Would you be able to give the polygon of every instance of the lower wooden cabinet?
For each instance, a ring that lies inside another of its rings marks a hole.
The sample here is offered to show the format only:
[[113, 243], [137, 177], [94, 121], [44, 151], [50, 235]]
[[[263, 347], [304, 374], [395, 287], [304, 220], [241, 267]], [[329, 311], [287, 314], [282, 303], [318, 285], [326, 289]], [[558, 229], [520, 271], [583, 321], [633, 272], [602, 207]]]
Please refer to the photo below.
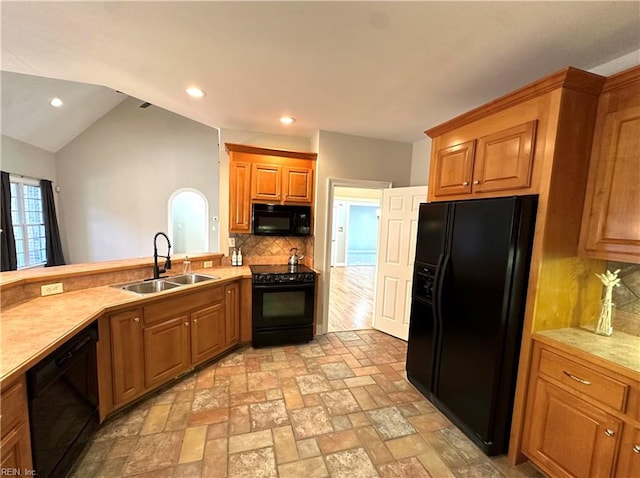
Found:
[[561, 345], [557, 347], [534, 340], [532, 368], [526, 412], [524, 454], [550, 478], [640, 478], [640, 433], [636, 413], [640, 411], [640, 381], [632, 374], [624, 375], [604, 367], [601, 362], [595, 364], [585, 360], [586, 356], [573, 354], [572, 350]]
[[11, 474], [21, 476], [32, 474], [33, 465], [32, 463], [27, 400], [25, 377], [21, 376], [19, 380], [2, 389], [0, 400], [2, 404], [0, 419], [1, 436], [0, 447], [0, 457], [2, 474]]
[[225, 286], [225, 346], [231, 346], [240, 342], [240, 284], [237, 282]]
[[145, 387], [150, 388], [163, 383], [177, 376], [188, 369], [190, 364], [189, 351], [189, 334], [190, 318], [186, 314], [164, 320], [152, 326], [144, 328], [144, 367]]
[[530, 434], [529, 455], [532, 460], [539, 465], [544, 465], [544, 469], [559, 477], [598, 478], [612, 476], [622, 425], [621, 421], [542, 379], [537, 379], [533, 410], [531, 415], [532, 425]]
[[[101, 385], [101, 418], [157, 387], [188, 371], [195, 366], [215, 357], [240, 341], [240, 286], [238, 281], [175, 297], [163, 298], [140, 307], [108, 315], [100, 319], [102, 341], [108, 345], [100, 344], [99, 351], [107, 364], [100, 363], [100, 376], [107, 385]], [[107, 350], [100, 352], [104, 346]]]
[[640, 428], [631, 426], [627, 426], [624, 431], [620, 446], [619, 459], [616, 476], [621, 478], [626, 477], [640, 477]]
[[133, 309], [109, 316], [112, 371], [113, 405], [117, 405], [128, 402], [142, 393], [145, 387], [144, 380], [144, 361], [142, 309]]
[[195, 365], [205, 361], [221, 353], [225, 348], [225, 306], [221, 302], [212, 306], [196, 311], [191, 314], [191, 362]]

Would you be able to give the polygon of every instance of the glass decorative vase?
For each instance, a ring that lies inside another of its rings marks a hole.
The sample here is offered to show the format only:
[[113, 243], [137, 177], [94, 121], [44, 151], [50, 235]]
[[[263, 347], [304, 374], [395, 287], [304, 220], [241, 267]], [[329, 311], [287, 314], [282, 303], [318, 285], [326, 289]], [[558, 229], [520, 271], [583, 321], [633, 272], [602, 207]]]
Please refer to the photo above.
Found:
[[599, 335], [606, 336], [611, 336], [613, 333], [613, 317], [615, 304], [611, 300], [603, 299], [602, 302], [600, 314], [595, 328], [595, 333]]

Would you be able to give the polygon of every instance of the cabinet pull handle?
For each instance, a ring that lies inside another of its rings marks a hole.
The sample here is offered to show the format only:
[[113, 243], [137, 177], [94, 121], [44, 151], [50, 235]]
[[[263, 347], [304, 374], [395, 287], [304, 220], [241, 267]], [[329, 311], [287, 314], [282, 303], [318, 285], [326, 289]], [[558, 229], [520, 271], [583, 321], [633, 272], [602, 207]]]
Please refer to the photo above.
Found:
[[614, 436], [614, 431], [610, 429], [606, 429], [605, 432], [604, 432], [607, 437], [611, 437]]
[[189, 326], [189, 322], [184, 322], [185, 327], [188, 327]]
[[475, 185], [477, 185], [481, 182], [478, 180], [474, 180], [473, 183]]
[[139, 317], [135, 317], [134, 319], [133, 317], [133, 321], [136, 323], [139, 323], [140, 322], [140, 318]]
[[639, 454], [640, 454], [640, 445], [636, 444], [637, 445], [634, 445], [632, 449], [634, 453]]
[[582, 379], [566, 371], [563, 371], [564, 374], [570, 378], [576, 381], [585, 385], [591, 385], [591, 382], [587, 380]]
[[469, 184], [468, 181], [464, 181], [462, 184], [462, 186], [467, 186]]

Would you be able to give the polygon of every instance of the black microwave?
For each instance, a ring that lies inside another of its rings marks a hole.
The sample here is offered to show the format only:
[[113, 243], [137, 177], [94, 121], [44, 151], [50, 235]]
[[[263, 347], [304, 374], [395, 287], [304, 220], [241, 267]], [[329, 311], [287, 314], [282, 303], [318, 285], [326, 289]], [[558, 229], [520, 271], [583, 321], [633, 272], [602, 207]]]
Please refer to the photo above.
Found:
[[270, 236], [308, 236], [311, 232], [311, 206], [295, 206], [264, 204], [253, 204], [252, 216], [253, 232], [254, 235]]

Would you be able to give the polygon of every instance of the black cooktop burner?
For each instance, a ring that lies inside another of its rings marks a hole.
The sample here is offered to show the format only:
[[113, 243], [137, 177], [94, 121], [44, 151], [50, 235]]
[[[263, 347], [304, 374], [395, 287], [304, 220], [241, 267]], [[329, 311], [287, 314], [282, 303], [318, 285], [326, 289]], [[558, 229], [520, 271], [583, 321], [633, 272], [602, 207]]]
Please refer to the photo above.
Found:
[[300, 273], [309, 273], [313, 272], [311, 269], [303, 265], [299, 265], [294, 267], [290, 267], [289, 265], [276, 264], [274, 265], [250, 265], [250, 268], [253, 274], [277, 274]]
[[252, 272], [253, 280], [254, 284], [269, 284], [273, 283], [277, 284], [288, 283], [313, 283], [315, 280], [315, 273], [309, 268], [303, 265], [292, 267], [288, 265], [251, 265], [250, 268]]

